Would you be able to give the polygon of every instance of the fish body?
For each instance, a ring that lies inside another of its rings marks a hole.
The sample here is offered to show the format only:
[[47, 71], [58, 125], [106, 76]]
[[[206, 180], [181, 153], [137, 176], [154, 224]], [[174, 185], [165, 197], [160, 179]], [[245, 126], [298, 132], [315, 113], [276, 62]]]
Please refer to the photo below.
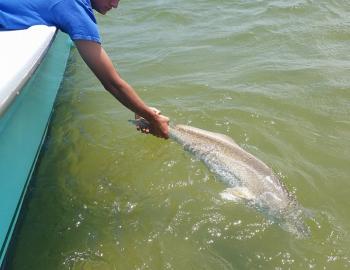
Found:
[[302, 237], [309, 235], [309, 229], [304, 225], [302, 209], [299, 206], [294, 196], [290, 194], [270, 167], [260, 160], [240, 147], [235, 141], [228, 136], [185, 125], [176, 125], [169, 128], [169, 136], [180, 144], [188, 151], [204, 162], [208, 168], [224, 182], [229, 186], [221, 195], [224, 198], [239, 201], [243, 201], [248, 205], [256, 209], [267, 216], [271, 220], [279, 224], [281, 227], [297, 236]]

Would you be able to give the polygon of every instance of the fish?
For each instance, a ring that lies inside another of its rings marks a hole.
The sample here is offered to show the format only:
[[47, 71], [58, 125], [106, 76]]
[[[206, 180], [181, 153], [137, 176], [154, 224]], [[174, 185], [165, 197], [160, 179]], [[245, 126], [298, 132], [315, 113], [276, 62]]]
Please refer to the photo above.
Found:
[[187, 151], [203, 162], [210, 171], [226, 184], [227, 188], [220, 194], [223, 199], [241, 202], [263, 214], [271, 221], [278, 224], [281, 228], [299, 238], [304, 238], [310, 236], [310, 232], [309, 228], [304, 221], [304, 211], [296, 199], [295, 195], [288, 191], [285, 186], [271, 168], [262, 161], [242, 148], [229, 136], [219, 133], [213, 132], [190, 126], [178, 124], [169, 126], [169, 138], [177, 142]]

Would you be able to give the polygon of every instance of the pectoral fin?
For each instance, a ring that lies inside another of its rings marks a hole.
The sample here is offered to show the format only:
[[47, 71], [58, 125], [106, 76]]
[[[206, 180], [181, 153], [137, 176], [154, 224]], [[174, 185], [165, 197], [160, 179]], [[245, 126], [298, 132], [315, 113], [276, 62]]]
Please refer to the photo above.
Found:
[[238, 186], [237, 187], [229, 188], [226, 189], [222, 192], [220, 194], [223, 199], [229, 200], [233, 201], [238, 202], [242, 200], [247, 200], [249, 201], [254, 199], [255, 197], [247, 188]]

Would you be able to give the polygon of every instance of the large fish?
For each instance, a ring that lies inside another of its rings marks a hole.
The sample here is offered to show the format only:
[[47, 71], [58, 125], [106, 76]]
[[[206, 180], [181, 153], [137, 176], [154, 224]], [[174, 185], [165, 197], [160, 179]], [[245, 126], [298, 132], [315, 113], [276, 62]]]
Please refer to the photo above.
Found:
[[169, 133], [170, 137], [179, 143], [188, 151], [204, 162], [209, 169], [228, 185], [228, 188], [224, 190], [221, 194], [223, 198], [237, 201], [241, 201], [254, 208], [268, 217], [268, 219], [278, 224], [287, 231], [292, 233], [298, 237], [304, 237], [309, 235], [309, 228], [304, 224], [303, 215], [303, 211], [293, 195], [288, 192], [278, 178], [268, 166], [254, 156], [243, 149], [229, 137], [220, 133], [216, 133], [185, 125], [176, 125], [169, 127]]

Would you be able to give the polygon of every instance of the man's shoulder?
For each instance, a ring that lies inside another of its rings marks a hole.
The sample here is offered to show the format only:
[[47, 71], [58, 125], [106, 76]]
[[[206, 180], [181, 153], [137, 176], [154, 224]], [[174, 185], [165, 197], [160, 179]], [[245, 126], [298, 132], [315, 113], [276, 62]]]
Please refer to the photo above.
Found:
[[56, 0], [56, 4], [52, 6], [50, 11], [54, 19], [55, 25], [57, 25], [60, 30], [69, 34], [72, 40], [88, 40], [97, 42], [97, 44], [101, 42], [96, 20], [89, 0]]
[[89, 17], [95, 24], [96, 20], [89, 0], [53, 0], [54, 2], [51, 7], [50, 11], [56, 14], [64, 15], [66, 16], [59, 16], [58, 19], [70, 17], [71, 19], [78, 20], [82, 17]]
[[[47, 2], [50, 2], [50, 6], [52, 7], [56, 5], [60, 5], [75, 6], [85, 6], [91, 8], [91, 4], [89, 0], [50, 0]], [[44, 0], [37, 0], [40, 1], [46, 1]]]

